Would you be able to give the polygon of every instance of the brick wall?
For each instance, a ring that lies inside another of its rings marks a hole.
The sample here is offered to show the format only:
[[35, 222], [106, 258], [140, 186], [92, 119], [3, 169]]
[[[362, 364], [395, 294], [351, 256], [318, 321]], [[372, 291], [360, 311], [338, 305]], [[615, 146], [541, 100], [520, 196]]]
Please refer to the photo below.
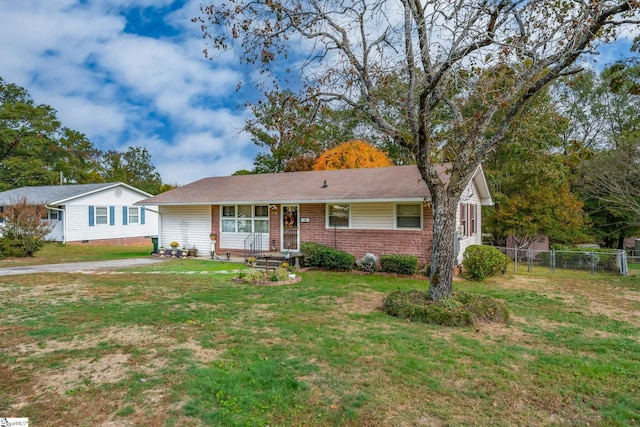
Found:
[[349, 229], [326, 229], [325, 204], [306, 204], [300, 206], [300, 217], [309, 219], [309, 223], [300, 223], [301, 242], [314, 242], [322, 244], [353, 254], [356, 258], [360, 258], [369, 252], [378, 256], [388, 254], [410, 254], [416, 256], [421, 263], [429, 263], [431, 258], [432, 232], [432, 213], [430, 208], [424, 207], [423, 218], [424, 225], [423, 230], [371, 230]]
[[[424, 207], [423, 216], [424, 230], [373, 230], [351, 229], [326, 229], [325, 204], [301, 204], [299, 211], [299, 218], [308, 218], [309, 222], [300, 222], [300, 242], [314, 242], [326, 245], [353, 254], [356, 258], [360, 258], [369, 252], [378, 256], [386, 254], [408, 254], [416, 256], [421, 263], [428, 263], [431, 259], [432, 231], [432, 213], [430, 208]], [[280, 221], [281, 205], [273, 205], [274, 209], [269, 208], [270, 224], [270, 234], [268, 251], [275, 247], [275, 251], [280, 251]], [[211, 229], [219, 233], [219, 206], [215, 205], [211, 207], [212, 220]], [[242, 255], [243, 250], [233, 250], [217, 247], [221, 254], [228, 251], [233, 255]]]

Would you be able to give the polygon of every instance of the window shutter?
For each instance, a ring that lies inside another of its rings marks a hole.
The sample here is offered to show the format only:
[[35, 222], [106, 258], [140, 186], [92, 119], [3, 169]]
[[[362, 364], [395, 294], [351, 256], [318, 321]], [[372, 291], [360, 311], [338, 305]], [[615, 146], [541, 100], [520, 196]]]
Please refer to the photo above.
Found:
[[109, 222], [111, 226], [115, 225], [115, 206], [110, 206], [109, 209], [109, 213], [110, 217]]
[[128, 223], [128, 208], [125, 206], [123, 206], [123, 225], [127, 225]]
[[142, 207], [140, 209], [140, 222], [143, 226], [145, 223], [145, 209], [146, 208]]
[[89, 222], [89, 226], [92, 227], [94, 226], [95, 216], [94, 210], [94, 206], [89, 206], [88, 209]]

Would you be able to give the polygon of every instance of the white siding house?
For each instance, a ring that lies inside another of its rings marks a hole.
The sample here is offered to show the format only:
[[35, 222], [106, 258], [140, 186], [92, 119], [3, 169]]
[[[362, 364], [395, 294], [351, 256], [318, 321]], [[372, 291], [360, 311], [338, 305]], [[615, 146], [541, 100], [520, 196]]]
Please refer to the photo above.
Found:
[[482, 203], [476, 182], [472, 180], [468, 185], [461, 198], [456, 218], [456, 224], [458, 224], [457, 237], [459, 250], [457, 257], [458, 263], [462, 262], [464, 253], [467, 247], [474, 245], [482, 245], [481, 230], [482, 219], [481, 214], [481, 207]]
[[24, 187], [0, 193], [0, 206], [9, 206], [23, 198], [35, 205], [45, 205], [48, 210], [47, 222], [52, 226], [47, 240], [63, 242], [116, 241], [123, 241], [127, 239], [149, 237], [158, 233], [158, 218], [155, 206], [135, 206], [137, 201], [147, 198], [149, 194], [123, 183], [94, 184]]

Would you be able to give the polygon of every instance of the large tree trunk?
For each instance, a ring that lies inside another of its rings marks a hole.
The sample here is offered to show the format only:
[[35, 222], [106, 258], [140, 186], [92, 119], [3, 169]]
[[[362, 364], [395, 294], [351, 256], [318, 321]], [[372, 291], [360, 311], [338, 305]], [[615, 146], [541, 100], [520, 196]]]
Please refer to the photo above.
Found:
[[454, 252], [454, 242], [456, 227], [456, 216], [458, 204], [458, 198], [450, 194], [445, 190], [440, 190], [432, 193], [433, 223], [433, 231], [432, 254], [430, 277], [430, 296], [432, 300], [439, 301], [453, 296], [453, 288], [452, 283], [454, 262], [456, 254]]

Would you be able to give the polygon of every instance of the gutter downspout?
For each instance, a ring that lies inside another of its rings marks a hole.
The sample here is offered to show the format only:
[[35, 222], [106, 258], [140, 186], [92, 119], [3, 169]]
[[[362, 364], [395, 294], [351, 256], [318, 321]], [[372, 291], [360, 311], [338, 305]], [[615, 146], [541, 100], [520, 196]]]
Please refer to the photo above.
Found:
[[[162, 215], [159, 211], [147, 208], [145, 205], [141, 205], [143, 209], [147, 210], [148, 211], [156, 213], [158, 216], [158, 223], [157, 228], [158, 226], [157, 234], [158, 232], [158, 239], [160, 239], [161, 233], [161, 227], [162, 223], [161, 219]], [[159, 245], [160, 248], [160, 241], [158, 241]]]
[[63, 212], [63, 240], [62, 244], [66, 244], [67, 230], [66, 212], [64, 209], [52, 207], [45, 204], [46, 205], [44, 205], [46, 209], [58, 211]]

